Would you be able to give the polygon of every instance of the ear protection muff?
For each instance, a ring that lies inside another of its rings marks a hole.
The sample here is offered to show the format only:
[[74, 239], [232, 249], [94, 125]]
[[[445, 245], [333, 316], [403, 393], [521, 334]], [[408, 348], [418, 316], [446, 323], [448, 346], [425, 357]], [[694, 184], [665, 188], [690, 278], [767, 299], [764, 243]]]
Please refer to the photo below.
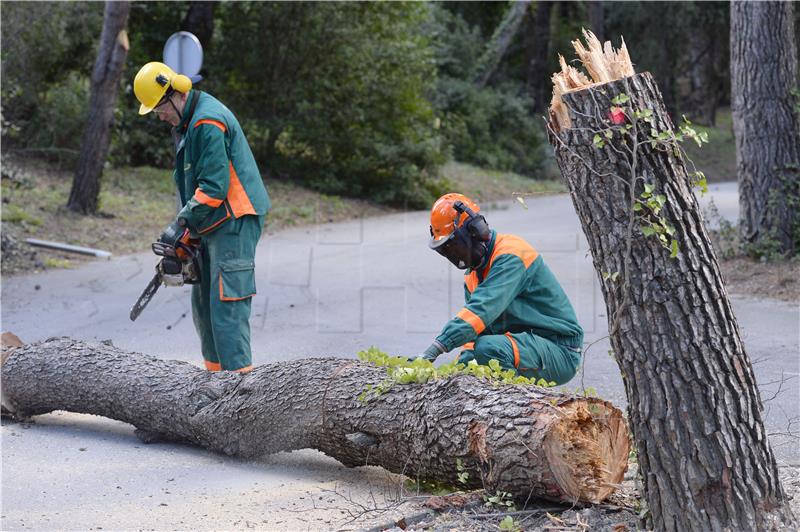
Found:
[[489, 241], [491, 237], [491, 232], [487, 223], [483, 215], [477, 214], [461, 201], [456, 201], [453, 206], [457, 213], [456, 218], [456, 230], [460, 229], [457, 222], [462, 213], [466, 213], [468, 217], [462, 226], [472, 238], [485, 242]]
[[173, 89], [181, 93], [187, 93], [191, 90], [192, 86], [192, 82], [190, 78], [182, 74], [178, 74], [173, 77], [170, 84]]
[[165, 74], [157, 74], [156, 81], [161, 87], [168, 86], [168, 91], [171, 89], [184, 94], [189, 92], [192, 87], [192, 82], [190, 78], [181, 74], [177, 74], [170, 80]]

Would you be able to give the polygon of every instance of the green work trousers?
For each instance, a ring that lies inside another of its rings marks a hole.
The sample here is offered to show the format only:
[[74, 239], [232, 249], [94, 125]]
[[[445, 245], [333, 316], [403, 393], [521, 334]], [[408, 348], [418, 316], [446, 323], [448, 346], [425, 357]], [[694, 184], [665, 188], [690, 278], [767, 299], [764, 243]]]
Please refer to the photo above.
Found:
[[581, 355], [578, 350], [557, 344], [547, 339], [529, 332], [507, 333], [503, 335], [483, 335], [478, 337], [474, 343], [467, 344], [459, 356], [459, 362], [466, 363], [474, 359], [480, 364], [487, 365], [491, 359], [497, 359], [503, 369], [514, 369], [520, 375], [537, 380], [541, 378], [560, 385], [569, 381], [575, 374], [580, 364]]
[[226, 370], [248, 371], [252, 366], [249, 323], [252, 296], [256, 293], [254, 270], [255, 249], [261, 234], [264, 216], [245, 215], [237, 219], [230, 219], [212, 233], [201, 237], [200, 258], [201, 282], [193, 286], [192, 295], [193, 320], [200, 339], [206, 368], [213, 371]]

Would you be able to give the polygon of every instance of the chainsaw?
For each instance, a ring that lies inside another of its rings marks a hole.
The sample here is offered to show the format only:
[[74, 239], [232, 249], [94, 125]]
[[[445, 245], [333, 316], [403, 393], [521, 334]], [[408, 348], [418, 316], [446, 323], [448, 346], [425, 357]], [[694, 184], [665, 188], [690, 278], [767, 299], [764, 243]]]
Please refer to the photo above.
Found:
[[155, 267], [156, 273], [136, 302], [130, 312], [130, 321], [135, 321], [150, 301], [162, 284], [169, 286], [182, 286], [186, 284], [198, 284], [200, 280], [199, 249], [199, 239], [190, 238], [188, 228], [173, 244], [161, 241], [152, 243], [152, 250], [158, 256], [162, 257]]

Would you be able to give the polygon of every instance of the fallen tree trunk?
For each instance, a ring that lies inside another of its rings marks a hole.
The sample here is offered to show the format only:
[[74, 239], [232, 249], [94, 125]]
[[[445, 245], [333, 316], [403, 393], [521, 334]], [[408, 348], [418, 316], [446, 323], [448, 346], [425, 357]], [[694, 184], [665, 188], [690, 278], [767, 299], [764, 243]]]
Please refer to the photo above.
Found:
[[[629, 448], [627, 428], [619, 410], [603, 400], [568, 396], [533, 386], [501, 385], [462, 375], [423, 384], [395, 385], [391, 390], [366, 401], [358, 399], [368, 384], [378, 385], [386, 376], [386, 369], [355, 360], [325, 358], [276, 363], [258, 367], [246, 375], [224, 372], [212, 373], [183, 362], [163, 360], [101, 344], [88, 344], [65, 337], [16, 348], [5, 355], [2, 367], [2, 404], [17, 416], [26, 417], [58, 410], [100, 415], [135, 425], [141, 438], [186, 442], [230, 455], [248, 458], [281, 451], [315, 448], [349, 466], [378, 465], [395, 472], [459, 486], [509, 492], [516, 498], [540, 497], [560, 501], [599, 502], [611, 494], [626, 470]], [[470, 478], [464, 483], [458, 481], [457, 458], [462, 461]]]
[[628, 411], [652, 526], [657, 530], [773, 530], [793, 528], [794, 518], [780, 483], [776, 461], [765, 431], [759, 392], [698, 203], [691, 187], [700, 175], [689, 175], [678, 138], [701, 140], [687, 124], [675, 129], [653, 78], [649, 73], [634, 74], [625, 45], [617, 53], [607, 42], [604, 50], [591, 34], [587, 34], [588, 50], [575, 41], [576, 51], [592, 80], [562, 61], [562, 72], [554, 76], [555, 87], [550, 124], [550, 140], [586, 235], [607, 306], [610, 341], [624, 381], [628, 402]]

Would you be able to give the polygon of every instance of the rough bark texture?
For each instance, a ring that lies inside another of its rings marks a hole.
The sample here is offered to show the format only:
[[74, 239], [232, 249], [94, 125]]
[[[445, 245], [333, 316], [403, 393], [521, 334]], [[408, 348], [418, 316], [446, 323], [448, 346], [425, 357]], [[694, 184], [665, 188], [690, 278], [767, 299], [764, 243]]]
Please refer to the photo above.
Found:
[[794, 40], [795, 26], [793, 2], [732, 2], [730, 42], [732, 107], [740, 199], [740, 234], [742, 242], [768, 248], [773, 247], [769, 241], [779, 242], [779, 251], [786, 254], [797, 254], [800, 235], [800, 118], [794, 106], [800, 102], [800, 95], [791, 93], [798, 90], [798, 60]]
[[214, 12], [218, 1], [190, 1], [189, 8], [181, 24], [181, 30], [190, 32], [196, 36], [200, 42], [205, 52], [207, 53], [213, 33], [214, 25]]
[[697, 31], [701, 28], [712, 28], [715, 24], [701, 7], [694, 16], [696, 30], [688, 32], [688, 41], [689, 63], [688, 68], [691, 87], [691, 93], [688, 104], [692, 121], [707, 126], [715, 126], [716, 110], [722, 95], [722, 89], [716, 70], [715, 60], [717, 55], [716, 50], [720, 45], [719, 40], [726, 37], [715, 31]]
[[[652, 523], [657, 530], [739, 530], [776, 529], [793, 523], [762, 421], [762, 406], [753, 373], [706, 229], [682, 159], [672, 148], [650, 146], [650, 125], [639, 119], [625, 142], [618, 136], [597, 148], [593, 135], [610, 126], [611, 99], [623, 92], [631, 98], [628, 109], [652, 109], [655, 129], [662, 131], [674, 129], [658, 89], [649, 72], [563, 94], [572, 127], [561, 129], [554, 123], [551, 138], [560, 170], [566, 181], [590, 247], [596, 272], [619, 272], [618, 277], [599, 275], [610, 321], [612, 350], [621, 370], [629, 404], [628, 412]], [[655, 236], [645, 237], [637, 220], [630, 231], [633, 201], [643, 190], [643, 182], [654, 185], [654, 193], [667, 196], [662, 216], [673, 226], [681, 250], [674, 260]], [[631, 191], [632, 174], [640, 178]], [[638, 148], [630, 138], [639, 138]]]
[[124, 1], [108, 1], [105, 6], [103, 30], [101, 34], [100, 45], [93, 71], [88, 116], [76, 172], [67, 206], [72, 210], [84, 213], [96, 213], [100, 188], [100, 180], [108, 152], [114, 111], [119, 90], [119, 85], [128, 51], [129, 45], [126, 28], [131, 3]]
[[329, 358], [285, 362], [258, 367], [244, 376], [229, 372], [211, 373], [183, 362], [162, 360], [101, 345], [61, 338], [14, 349], [2, 365], [2, 402], [5, 408], [24, 417], [60, 410], [100, 415], [134, 424], [141, 438], [187, 442], [226, 454], [247, 457], [304, 448], [316, 448], [350, 466], [377, 464], [391, 471], [458, 485], [456, 459], [461, 459], [470, 474], [468, 486], [507, 491], [519, 499], [542, 497], [554, 500], [599, 502], [610, 494], [623, 477], [628, 458], [628, 430], [619, 410], [601, 400], [569, 397], [532, 386], [496, 385], [463, 375], [426, 384], [399, 385], [367, 402], [357, 399], [368, 384], [377, 385], [386, 375], [385, 369], [352, 360]]
[[533, 112], [541, 112], [546, 109], [549, 98], [549, 74], [547, 70], [547, 66], [550, 37], [550, 13], [553, 6], [551, 2], [538, 2], [534, 10], [528, 10], [528, 18], [525, 40], [525, 51], [527, 67], [526, 77], [528, 90], [533, 100]]

